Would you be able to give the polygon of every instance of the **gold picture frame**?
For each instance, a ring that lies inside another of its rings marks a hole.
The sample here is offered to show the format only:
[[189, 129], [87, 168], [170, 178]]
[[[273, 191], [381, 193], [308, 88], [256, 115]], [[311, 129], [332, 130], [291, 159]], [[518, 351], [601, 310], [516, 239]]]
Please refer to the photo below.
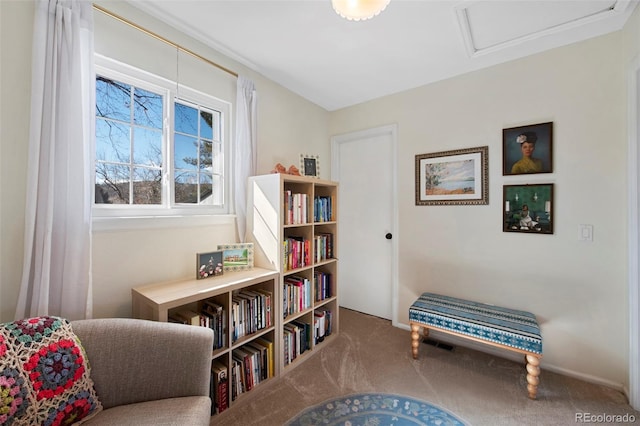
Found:
[[470, 148], [415, 155], [415, 205], [485, 205], [489, 203], [488, 184], [488, 146]]

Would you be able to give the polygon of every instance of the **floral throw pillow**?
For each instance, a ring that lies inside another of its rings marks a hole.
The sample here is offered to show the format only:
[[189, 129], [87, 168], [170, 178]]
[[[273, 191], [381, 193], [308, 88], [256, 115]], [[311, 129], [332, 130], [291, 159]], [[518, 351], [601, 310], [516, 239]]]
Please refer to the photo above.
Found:
[[44, 316], [0, 324], [0, 425], [63, 425], [78, 424], [92, 417], [100, 411], [102, 407], [95, 392], [86, 355], [69, 322], [61, 318]]

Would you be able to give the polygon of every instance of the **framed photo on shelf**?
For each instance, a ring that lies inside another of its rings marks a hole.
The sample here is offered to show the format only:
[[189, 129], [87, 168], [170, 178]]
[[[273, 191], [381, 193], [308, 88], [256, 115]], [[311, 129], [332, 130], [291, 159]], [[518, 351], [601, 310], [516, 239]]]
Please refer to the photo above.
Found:
[[300, 171], [302, 176], [309, 176], [319, 178], [320, 175], [319, 158], [317, 155], [312, 155], [300, 154]]
[[488, 205], [488, 146], [415, 155], [415, 205]]
[[248, 270], [253, 268], [254, 258], [254, 248], [253, 243], [241, 243], [237, 244], [218, 245], [218, 250], [223, 251], [223, 267], [224, 271], [235, 271]]
[[223, 275], [223, 251], [212, 251], [214, 252], [201, 253], [197, 253], [196, 258], [196, 267], [197, 269], [196, 278], [199, 279], [209, 278], [215, 276]]
[[553, 222], [554, 216], [553, 209], [554, 203], [553, 198], [554, 188], [554, 184], [547, 184], [509, 185], [503, 185], [503, 232], [516, 232], [538, 234], [553, 234]]
[[552, 166], [552, 132], [553, 122], [549, 122], [525, 126], [503, 129], [503, 175], [514, 175], [540, 173], [550, 173], [553, 171]]

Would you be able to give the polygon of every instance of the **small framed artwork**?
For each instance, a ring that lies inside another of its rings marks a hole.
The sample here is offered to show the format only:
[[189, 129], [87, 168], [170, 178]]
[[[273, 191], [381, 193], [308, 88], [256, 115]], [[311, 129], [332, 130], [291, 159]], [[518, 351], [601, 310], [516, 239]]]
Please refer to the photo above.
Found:
[[223, 275], [223, 251], [213, 251], [215, 252], [201, 253], [196, 254], [196, 265], [197, 271], [196, 278], [199, 279], [209, 278], [215, 276]]
[[305, 176], [309, 176], [319, 178], [320, 174], [319, 161], [319, 157], [312, 155], [300, 154], [300, 167], [301, 175]]
[[554, 184], [532, 184], [528, 185], [503, 185], [503, 232], [514, 232], [544, 234], [553, 234], [553, 223], [554, 215], [553, 211], [554, 203]]
[[514, 175], [540, 173], [552, 173], [552, 132], [553, 122], [548, 122], [525, 126], [503, 129], [503, 175]]
[[225, 272], [230, 271], [235, 271], [248, 270], [253, 268], [254, 258], [254, 250], [253, 243], [240, 243], [238, 244], [218, 245], [218, 250], [223, 251], [223, 268]]
[[416, 155], [415, 160], [415, 205], [481, 205], [488, 204], [488, 146]]

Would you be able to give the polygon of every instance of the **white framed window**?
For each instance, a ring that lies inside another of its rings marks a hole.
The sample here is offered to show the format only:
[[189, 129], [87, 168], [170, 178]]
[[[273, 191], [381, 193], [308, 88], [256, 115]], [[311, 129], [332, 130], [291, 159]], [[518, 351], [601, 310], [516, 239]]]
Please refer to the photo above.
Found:
[[229, 155], [230, 103], [111, 59], [96, 56], [96, 111], [94, 196], [93, 217], [195, 216], [229, 214]]

